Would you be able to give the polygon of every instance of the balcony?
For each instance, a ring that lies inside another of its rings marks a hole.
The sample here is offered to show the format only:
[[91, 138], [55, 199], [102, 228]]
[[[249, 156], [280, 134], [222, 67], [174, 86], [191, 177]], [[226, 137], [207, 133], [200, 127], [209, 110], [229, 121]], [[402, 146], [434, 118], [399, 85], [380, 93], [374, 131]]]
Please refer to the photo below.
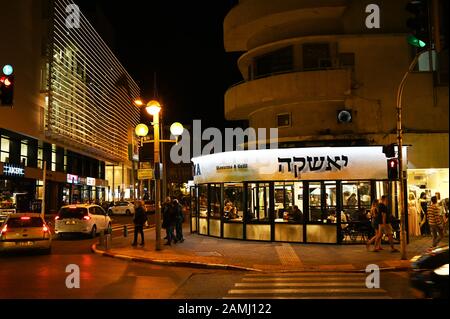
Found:
[[339, 68], [337, 69], [327, 69], [308, 71], [297, 71], [279, 74], [237, 84], [228, 89], [225, 95], [225, 116], [227, 120], [234, 120], [247, 119], [251, 113], [261, 108], [284, 104], [313, 101], [343, 101], [350, 92], [351, 88], [351, 68]]

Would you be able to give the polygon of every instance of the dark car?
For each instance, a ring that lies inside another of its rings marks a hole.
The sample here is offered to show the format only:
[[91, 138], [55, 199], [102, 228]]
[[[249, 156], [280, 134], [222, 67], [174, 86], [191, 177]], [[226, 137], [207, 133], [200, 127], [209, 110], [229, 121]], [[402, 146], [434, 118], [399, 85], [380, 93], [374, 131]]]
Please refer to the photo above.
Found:
[[420, 290], [424, 294], [426, 298], [448, 298], [449, 272], [449, 246], [444, 246], [442, 247], [436, 248], [422, 255], [413, 257], [411, 260], [412, 265], [412, 269], [410, 277], [413, 288]]

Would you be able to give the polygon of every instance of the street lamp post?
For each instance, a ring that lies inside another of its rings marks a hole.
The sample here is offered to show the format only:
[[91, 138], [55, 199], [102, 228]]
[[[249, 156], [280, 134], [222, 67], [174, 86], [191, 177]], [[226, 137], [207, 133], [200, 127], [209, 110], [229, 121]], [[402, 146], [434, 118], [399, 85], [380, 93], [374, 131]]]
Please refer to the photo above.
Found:
[[[153, 118], [154, 140], [146, 141], [142, 141], [142, 143], [154, 143], [154, 168], [155, 172], [160, 169], [160, 142], [166, 142], [177, 143], [178, 140], [161, 140], [159, 132], [159, 116], [161, 109], [160, 103], [155, 100], [152, 100], [147, 103], [146, 110]], [[160, 173], [155, 178], [155, 200], [156, 246], [155, 245], [156, 250], [161, 250], [161, 182]], [[139, 124], [135, 130], [136, 135], [142, 138], [148, 134], [148, 127], [144, 124]], [[177, 137], [183, 133], [183, 126], [177, 122], [171, 125], [171, 133]], [[135, 102], [137, 106], [144, 105], [142, 101], [139, 100]]]
[[398, 88], [397, 95], [396, 103], [397, 113], [397, 136], [398, 150], [398, 154], [399, 182], [399, 204], [401, 227], [400, 235], [401, 249], [401, 260], [407, 260], [406, 249], [406, 225], [405, 221], [404, 200], [404, 192], [405, 188], [403, 172], [403, 141], [402, 118], [402, 99], [404, 87], [408, 76], [413, 70], [418, 60], [420, 54], [416, 54], [407, 71], [404, 75], [402, 79]]

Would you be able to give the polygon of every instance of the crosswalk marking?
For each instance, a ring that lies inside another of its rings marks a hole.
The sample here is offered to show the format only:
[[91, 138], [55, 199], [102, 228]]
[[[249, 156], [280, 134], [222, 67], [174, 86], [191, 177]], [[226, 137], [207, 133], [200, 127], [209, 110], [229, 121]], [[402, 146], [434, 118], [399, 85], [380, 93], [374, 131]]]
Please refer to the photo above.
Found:
[[267, 273], [247, 274], [241, 278], [240, 282], [236, 282], [232, 288], [228, 292], [224, 299], [294, 299], [377, 299], [381, 298], [385, 299], [390, 298], [385, 290], [381, 288], [376, 288], [370, 289], [366, 287], [366, 273], [322, 273], [304, 272], [302, 273]]

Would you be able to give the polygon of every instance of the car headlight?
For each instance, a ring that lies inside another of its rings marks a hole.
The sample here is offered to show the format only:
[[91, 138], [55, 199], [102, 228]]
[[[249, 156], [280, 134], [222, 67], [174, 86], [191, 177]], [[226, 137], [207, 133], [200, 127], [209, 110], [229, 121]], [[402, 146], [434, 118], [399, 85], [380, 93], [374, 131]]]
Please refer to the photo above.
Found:
[[421, 257], [420, 255], [417, 255], [413, 257], [410, 259], [411, 264], [412, 263], [413, 263], [419, 260]]
[[434, 273], [440, 276], [449, 276], [449, 264], [447, 263], [438, 268], [434, 270]]

